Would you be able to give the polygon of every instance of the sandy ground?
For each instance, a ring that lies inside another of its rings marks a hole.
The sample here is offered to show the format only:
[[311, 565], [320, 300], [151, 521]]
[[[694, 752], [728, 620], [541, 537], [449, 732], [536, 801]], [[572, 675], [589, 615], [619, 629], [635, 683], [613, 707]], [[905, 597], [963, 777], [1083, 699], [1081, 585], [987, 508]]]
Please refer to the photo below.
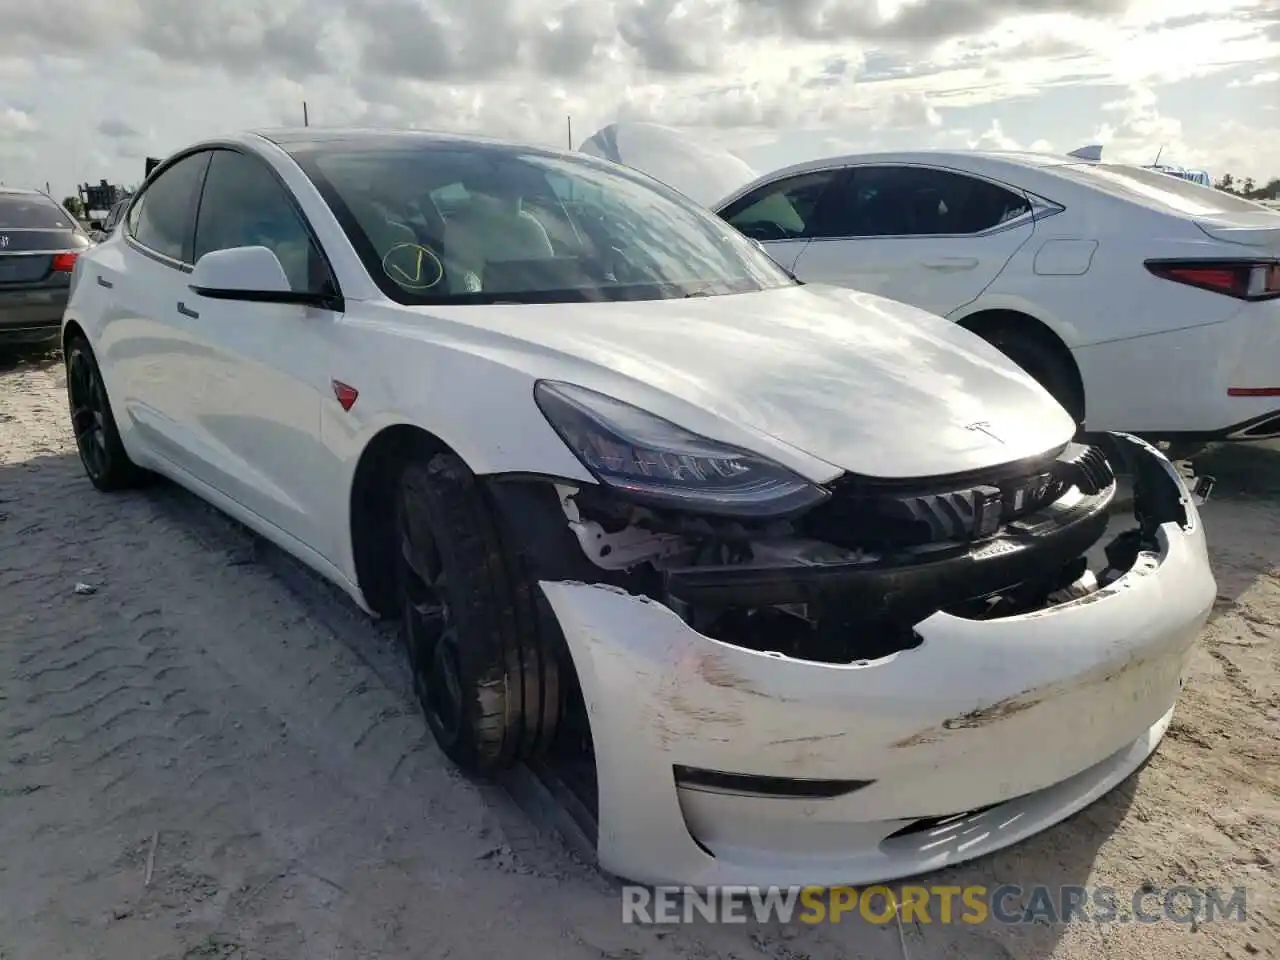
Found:
[[498, 788], [468, 783], [443, 763], [409, 697], [392, 639], [315, 579], [173, 486], [117, 497], [99, 496], [84, 479], [69, 437], [60, 362], [30, 355], [0, 360], [0, 960], [227, 958], [502, 957], [709, 960], [713, 958], [1125, 958], [1131, 960], [1280, 955], [1280, 678], [1280, 448], [1219, 450], [1210, 461], [1222, 484], [1205, 512], [1220, 584], [1219, 609], [1199, 646], [1175, 725], [1158, 755], [1138, 775], [1084, 813], [1027, 844], [925, 882], [1111, 885], [1126, 898], [1143, 884], [1248, 887], [1247, 922], [982, 926], [764, 925], [622, 926], [618, 885], [568, 854], [556, 836], [537, 828]]

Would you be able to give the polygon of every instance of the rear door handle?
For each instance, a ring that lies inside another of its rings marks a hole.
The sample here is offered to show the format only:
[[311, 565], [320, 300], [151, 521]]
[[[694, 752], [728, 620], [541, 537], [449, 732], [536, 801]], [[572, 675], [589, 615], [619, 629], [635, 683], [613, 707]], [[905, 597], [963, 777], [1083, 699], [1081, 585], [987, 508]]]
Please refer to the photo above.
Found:
[[106, 279], [99, 274], [96, 279], [99, 286], [110, 289], [113, 288], [114, 284]]
[[194, 319], [198, 319], [200, 317], [198, 312], [187, 307], [183, 302], [179, 301], [177, 304], [177, 311], [184, 316]]
[[975, 258], [951, 257], [944, 257], [922, 262], [923, 266], [928, 269], [943, 271], [957, 271], [973, 269], [978, 265], [979, 261]]

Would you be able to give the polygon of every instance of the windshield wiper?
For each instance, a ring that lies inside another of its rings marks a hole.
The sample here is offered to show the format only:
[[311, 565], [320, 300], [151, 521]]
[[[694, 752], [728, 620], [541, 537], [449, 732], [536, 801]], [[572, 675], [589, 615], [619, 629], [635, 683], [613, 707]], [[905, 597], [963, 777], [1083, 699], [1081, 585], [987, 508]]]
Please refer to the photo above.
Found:
[[713, 281], [707, 281], [679, 295], [684, 299], [706, 297], [730, 294], [734, 292], [732, 284]]

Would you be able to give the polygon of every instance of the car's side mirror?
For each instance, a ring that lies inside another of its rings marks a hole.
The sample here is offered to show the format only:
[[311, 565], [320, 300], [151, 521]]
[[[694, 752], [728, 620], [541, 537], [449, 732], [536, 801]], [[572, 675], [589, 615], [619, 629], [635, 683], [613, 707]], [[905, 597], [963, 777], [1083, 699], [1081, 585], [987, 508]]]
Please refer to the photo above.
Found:
[[326, 306], [331, 298], [320, 294], [294, 291], [279, 259], [273, 251], [263, 246], [245, 246], [212, 251], [203, 255], [194, 266], [189, 286], [192, 291], [205, 298], [236, 301]]

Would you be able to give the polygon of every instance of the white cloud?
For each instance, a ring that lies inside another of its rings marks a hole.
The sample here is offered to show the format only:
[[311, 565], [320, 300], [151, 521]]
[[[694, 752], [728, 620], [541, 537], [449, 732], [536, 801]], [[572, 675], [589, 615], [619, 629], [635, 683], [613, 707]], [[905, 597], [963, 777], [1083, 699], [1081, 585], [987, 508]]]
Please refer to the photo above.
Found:
[[1149, 87], [1135, 86], [1123, 97], [1104, 104], [1102, 109], [1110, 118], [1098, 126], [1091, 140], [1103, 144], [1105, 158], [1122, 162], [1151, 163], [1159, 155], [1178, 158], [1180, 164], [1194, 167], [1209, 164], [1208, 153], [1203, 145], [1184, 142], [1181, 120], [1160, 113], [1157, 95]]
[[[201, 0], [0, 0], [0, 133], [9, 181], [54, 179], [65, 190], [82, 180], [137, 181], [143, 155], [160, 156], [190, 141], [229, 130], [300, 123], [304, 99], [315, 124], [378, 124], [472, 130], [563, 146], [570, 114], [576, 139], [619, 117], [654, 119], [726, 144], [759, 146], [805, 132], [818, 150], [823, 142], [902, 146], [1079, 146], [1096, 133], [1110, 153], [1147, 159], [1163, 144], [1215, 169], [1274, 176], [1265, 125], [1248, 123], [1264, 108], [1280, 62], [1280, 28], [1272, 0], [1219, 0], [1211, 10], [1192, 0], [745, 0]], [[1182, 97], [1175, 113], [1165, 85], [1185, 81], [1204, 84], [1197, 101]], [[1052, 95], [1056, 106], [1030, 120], [1016, 120], [1017, 111]], [[1099, 114], [1096, 87], [1114, 85], [1113, 107]], [[1205, 124], [1233, 125], [1230, 144]]]
[[939, 127], [942, 122], [941, 116], [923, 92], [909, 92], [905, 91], [894, 95], [888, 104], [885, 120], [888, 126], [909, 128], [920, 127]]
[[967, 140], [967, 145], [970, 149], [989, 150], [1020, 150], [1021, 146], [1017, 141], [1006, 135], [999, 120], [992, 121], [989, 127], [976, 137]]
[[1246, 80], [1233, 80], [1228, 85], [1229, 88], [1233, 88], [1257, 86], [1280, 82], [1280, 71], [1266, 71], [1257, 73]]
[[22, 135], [33, 133], [38, 129], [38, 125], [34, 118], [27, 112], [13, 107], [0, 107], [0, 139], [15, 139]]

